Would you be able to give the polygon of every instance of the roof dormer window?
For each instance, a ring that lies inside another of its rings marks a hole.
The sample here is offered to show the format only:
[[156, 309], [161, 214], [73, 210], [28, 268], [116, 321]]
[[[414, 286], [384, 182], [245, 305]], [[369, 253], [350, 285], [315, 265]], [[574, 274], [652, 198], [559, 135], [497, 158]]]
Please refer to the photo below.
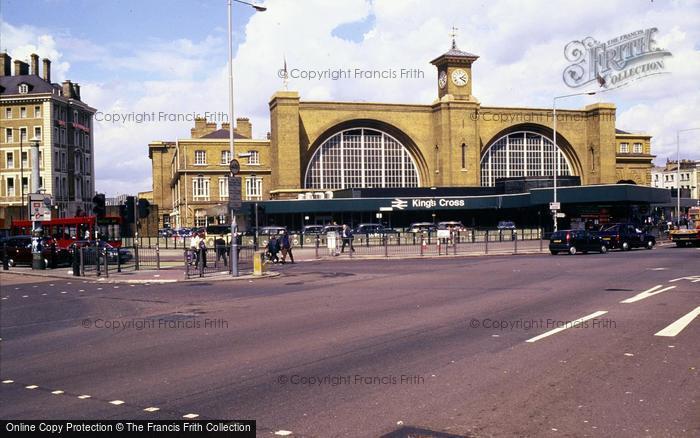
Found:
[[19, 93], [22, 94], [27, 94], [29, 91], [29, 86], [26, 84], [20, 84], [19, 87]]

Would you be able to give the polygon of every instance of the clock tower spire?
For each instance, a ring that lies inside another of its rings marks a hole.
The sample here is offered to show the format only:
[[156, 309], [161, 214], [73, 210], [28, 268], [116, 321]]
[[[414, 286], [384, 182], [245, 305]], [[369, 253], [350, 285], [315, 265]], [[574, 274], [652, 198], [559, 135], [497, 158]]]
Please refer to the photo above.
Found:
[[452, 37], [452, 42], [451, 49], [430, 62], [437, 67], [438, 79], [438, 95], [440, 99], [448, 95], [457, 100], [476, 100], [472, 95], [472, 75], [471, 66], [478, 56], [458, 49], [456, 43], [456, 34], [457, 28], [453, 26], [449, 35]]

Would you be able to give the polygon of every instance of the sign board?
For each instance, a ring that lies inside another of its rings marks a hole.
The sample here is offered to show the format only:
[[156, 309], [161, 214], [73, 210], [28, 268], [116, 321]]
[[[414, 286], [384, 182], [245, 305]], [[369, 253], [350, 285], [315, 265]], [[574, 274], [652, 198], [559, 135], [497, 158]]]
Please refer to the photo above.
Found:
[[33, 194], [29, 194], [29, 219], [32, 221], [46, 221], [51, 220], [51, 211], [52, 201], [51, 197], [41, 194]]
[[450, 237], [450, 230], [448, 229], [438, 229], [437, 231], [437, 235], [438, 239], [449, 239]]
[[393, 210], [420, 210], [453, 209], [462, 209], [467, 206], [467, 202], [465, 198], [449, 197], [445, 197], [443, 198], [412, 198], [406, 199], [396, 198], [391, 201], [391, 207], [381, 207], [379, 211], [384, 211], [383, 208], [389, 208]]
[[550, 202], [549, 206], [550, 208], [550, 210], [555, 211], [562, 209], [561, 208], [560, 202]]
[[241, 195], [242, 186], [241, 177], [229, 177], [228, 182], [229, 200], [228, 205], [229, 209], [233, 209], [234, 211], [238, 211], [242, 208]]
[[386, 211], [390, 212], [394, 209], [391, 207], [380, 207], [379, 210], [383, 212]]
[[558, 218], [562, 218], [566, 217], [566, 214], [564, 213], [557, 213], [556, 216]]
[[376, 217], [377, 219], [381, 219], [382, 217], [382, 213], [380, 212], [381, 213], [376, 213]]

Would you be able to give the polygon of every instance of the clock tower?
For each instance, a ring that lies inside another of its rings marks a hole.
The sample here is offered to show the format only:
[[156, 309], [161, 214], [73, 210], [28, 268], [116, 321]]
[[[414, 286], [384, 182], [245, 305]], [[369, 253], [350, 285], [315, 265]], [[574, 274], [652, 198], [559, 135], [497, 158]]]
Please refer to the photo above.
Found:
[[445, 95], [451, 95], [454, 100], [476, 100], [472, 95], [472, 74], [471, 65], [479, 56], [457, 49], [453, 33], [452, 45], [451, 49], [445, 53], [430, 62], [437, 67], [438, 98], [442, 99]]

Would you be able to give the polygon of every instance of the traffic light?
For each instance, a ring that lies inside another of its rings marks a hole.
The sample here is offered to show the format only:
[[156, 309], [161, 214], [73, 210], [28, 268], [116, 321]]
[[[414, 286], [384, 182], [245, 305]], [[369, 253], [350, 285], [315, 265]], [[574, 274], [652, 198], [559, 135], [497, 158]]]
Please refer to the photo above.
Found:
[[135, 204], [135, 200], [134, 196], [129, 196], [126, 198], [125, 207], [125, 215], [124, 217], [125, 223], [133, 223], [135, 222], [134, 213]]
[[146, 199], [139, 199], [138, 202], [138, 213], [139, 219], [147, 218], [150, 214], [150, 202]]
[[96, 216], [100, 218], [104, 217], [106, 213], [105, 200], [105, 194], [97, 194], [92, 198], [93, 207], [92, 211]]

